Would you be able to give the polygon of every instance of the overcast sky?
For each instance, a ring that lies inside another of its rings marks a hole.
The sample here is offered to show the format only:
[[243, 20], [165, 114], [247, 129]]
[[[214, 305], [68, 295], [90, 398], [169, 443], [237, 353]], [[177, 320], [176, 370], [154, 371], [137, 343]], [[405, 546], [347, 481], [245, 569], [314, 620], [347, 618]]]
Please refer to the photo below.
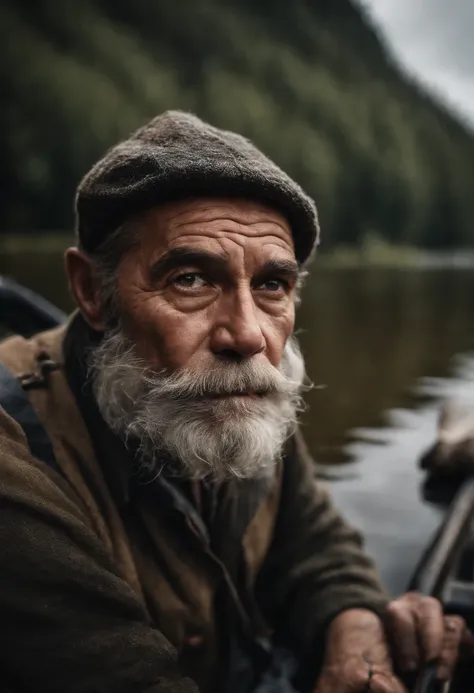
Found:
[[421, 80], [428, 84], [430, 88], [450, 103], [474, 126], [474, 0], [360, 0], [370, 11], [373, 17], [382, 29], [398, 60]]

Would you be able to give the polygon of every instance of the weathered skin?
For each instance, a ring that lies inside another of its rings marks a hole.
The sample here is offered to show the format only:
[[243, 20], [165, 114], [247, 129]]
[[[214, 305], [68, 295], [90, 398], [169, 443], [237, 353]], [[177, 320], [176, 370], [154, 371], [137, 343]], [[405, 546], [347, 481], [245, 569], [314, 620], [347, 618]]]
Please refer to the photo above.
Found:
[[[129, 252], [121, 263], [118, 274], [118, 293], [123, 319], [130, 336], [138, 345], [141, 355], [154, 366], [171, 370], [198, 367], [222, 351], [231, 350], [246, 358], [268, 359], [274, 367], [280, 362], [284, 345], [294, 326], [294, 293], [297, 269], [290, 228], [282, 216], [262, 205], [240, 201], [200, 200], [170, 204], [149, 213], [143, 218], [143, 234], [140, 244]], [[86, 319], [93, 328], [98, 330], [103, 327], [99, 297], [92, 292], [88, 293], [88, 267], [86, 255], [71, 249], [66, 258], [72, 289]], [[184, 248], [225, 257], [225, 269], [193, 264], [170, 268], [159, 276], [152, 276], [153, 266], [171, 251]], [[279, 261], [293, 265], [293, 276], [286, 274], [284, 278], [289, 284], [285, 291], [279, 276], [269, 278], [275, 283], [269, 288], [255, 282], [258, 273], [267, 261]], [[204, 278], [203, 268], [207, 270], [208, 280]]]

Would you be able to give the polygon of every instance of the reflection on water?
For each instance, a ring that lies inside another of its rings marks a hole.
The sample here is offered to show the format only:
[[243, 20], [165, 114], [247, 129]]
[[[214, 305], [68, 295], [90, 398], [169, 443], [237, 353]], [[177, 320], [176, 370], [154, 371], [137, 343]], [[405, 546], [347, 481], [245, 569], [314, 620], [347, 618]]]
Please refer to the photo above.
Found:
[[[453, 360], [451, 377], [445, 378], [435, 377], [420, 378], [414, 390], [424, 402], [414, 410], [396, 409], [389, 411], [386, 427], [379, 429], [361, 429], [354, 431], [354, 441], [347, 447], [356, 463], [351, 466], [355, 474], [349, 479], [336, 481], [331, 484], [334, 497], [349, 519], [364, 532], [369, 549], [376, 559], [385, 581], [393, 592], [401, 592], [406, 585], [415, 564], [428, 541], [438, 526], [443, 513], [438, 507], [422, 500], [422, 485], [424, 476], [415, 465], [417, 459], [434, 439], [440, 399], [454, 398], [474, 408], [474, 352]], [[368, 442], [373, 435], [375, 443]]]
[[474, 272], [450, 270], [422, 271], [374, 270], [337, 270], [316, 272], [306, 290], [299, 313], [300, 337], [311, 378], [317, 384], [325, 385], [324, 389], [316, 389], [308, 395], [310, 409], [305, 418], [305, 434], [318, 461], [329, 462], [341, 459], [341, 448], [347, 432], [355, 427], [381, 425], [388, 408], [413, 405], [411, 389], [419, 376], [447, 376], [453, 355], [470, 349], [474, 344]]
[[[474, 406], [474, 357], [455, 358], [474, 349], [474, 272], [467, 270], [318, 269], [316, 264], [307, 285], [298, 314], [299, 335], [312, 381], [318, 386], [308, 396], [309, 409], [304, 416], [304, 434], [317, 462], [322, 465], [332, 463], [330, 474], [336, 479], [330, 482], [335, 499], [349, 519], [361, 529], [389, 587], [396, 592], [402, 590], [417, 559], [439, 521], [440, 511], [420, 499], [419, 487], [422, 477], [416, 466], [417, 457], [434, 439], [438, 399], [452, 395], [460, 395]], [[23, 255], [0, 257], [0, 273], [8, 273], [65, 309], [71, 308], [59, 254], [47, 258]]]
[[441, 510], [422, 500], [420, 489], [424, 477], [415, 465], [420, 454], [434, 441], [439, 401], [446, 397], [460, 398], [474, 408], [474, 354], [462, 358], [456, 355], [474, 348], [474, 272], [452, 270], [419, 271], [323, 271], [312, 280], [299, 316], [302, 329], [301, 339], [313, 382], [327, 385], [325, 389], [315, 390], [309, 396], [310, 409], [305, 416], [305, 435], [318, 462], [352, 461], [329, 474], [336, 480], [330, 482], [333, 497], [348, 519], [364, 533], [368, 548], [375, 557], [385, 582], [394, 594], [403, 591], [419, 557], [443, 516]]

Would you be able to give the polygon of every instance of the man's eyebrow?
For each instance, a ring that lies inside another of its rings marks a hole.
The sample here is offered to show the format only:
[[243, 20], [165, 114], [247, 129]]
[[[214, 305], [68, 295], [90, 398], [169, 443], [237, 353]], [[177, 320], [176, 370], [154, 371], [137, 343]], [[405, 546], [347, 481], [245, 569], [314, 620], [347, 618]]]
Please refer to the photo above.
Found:
[[296, 262], [289, 260], [278, 260], [276, 259], [267, 261], [258, 271], [254, 280], [259, 280], [270, 275], [277, 274], [282, 275], [291, 280], [297, 281], [300, 275], [300, 268]]
[[208, 251], [185, 247], [178, 247], [170, 250], [158, 259], [150, 268], [150, 277], [154, 280], [159, 279], [170, 271], [180, 267], [193, 266], [201, 267], [209, 270], [213, 270], [221, 273], [225, 271], [227, 262], [227, 256], [223, 254], [213, 253]]

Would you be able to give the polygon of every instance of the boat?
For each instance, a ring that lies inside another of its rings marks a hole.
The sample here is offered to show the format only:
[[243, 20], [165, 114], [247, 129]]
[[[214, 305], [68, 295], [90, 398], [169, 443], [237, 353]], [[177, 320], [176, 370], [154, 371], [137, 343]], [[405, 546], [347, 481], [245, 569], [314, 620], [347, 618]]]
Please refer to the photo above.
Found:
[[[474, 630], [474, 412], [465, 409], [455, 402], [446, 402], [441, 407], [439, 416], [437, 439], [420, 458], [419, 464], [427, 473], [423, 491], [424, 498], [445, 506], [446, 510], [443, 522], [423, 553], [409, 583], [408, 588], [437, 598], [442, 602], [445, 613], [462, 615], [470, 631]], [[472, 693], [474, 689], [474, 660], [460, 666], [452, 682], [443, 688], [435, 681], [435, 666], [428, 666], [417, 683], [415, 693], [434, 693], [448, 691], [455, 693]]]
[[[445, 505], [446, 511], [443, 522], [419, 559], [407, 588], [440, 599], [446, 613], [455, 613], [464, 617], [470, 629], [474, 631], [474, 429], [466, 426], [466, 418], [460, 419], [452, 407], [441, 411], [438, 439], [421, 459], [421, 465], [428, 473], [424, 490], [424, 498]], [[0, 277], [0, 337], [13, 333], [28, 336], [38, 331], [52, 328], [66, 321], [66, 314], [34, 292], [5, 277]], [[427, 665], [419, 676], [412, 689], [414, 693], [472, 693], [474, 689], [474, 662], [459, 667], [452, 681], [442, 685], [435, 679], [435, 665]], [[465, 450], [472, 450], [463, 443], [471, 431], [473, 435], [473, 458], [467, 464]]]

